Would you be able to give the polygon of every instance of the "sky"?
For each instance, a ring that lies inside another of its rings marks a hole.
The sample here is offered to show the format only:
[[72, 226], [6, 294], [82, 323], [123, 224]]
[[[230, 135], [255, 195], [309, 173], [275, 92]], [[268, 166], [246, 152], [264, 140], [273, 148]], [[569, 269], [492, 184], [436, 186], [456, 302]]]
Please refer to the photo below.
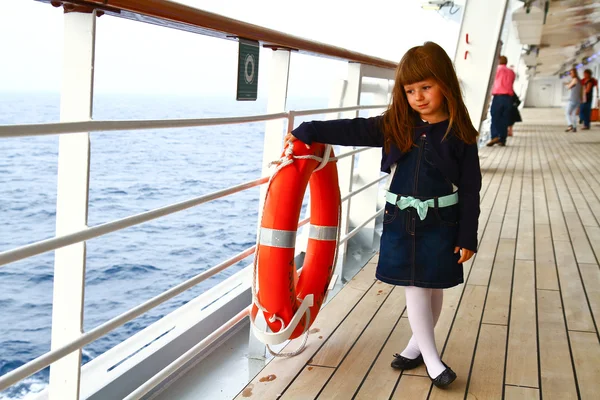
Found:
[[[406, 50], [427, 40], [438, 42], [453, 58], [460, 23], [448, 20], [436, 12], [424, 10], [420, 7], [421, 0], [368, 0], [369, 7], [365, 7], [363, 2], [348, 0], [304, 0], [295, 2], [276, 0], [180, 0], [185, 4], [297, 36], [341, 47], [397, 62]], [[235, 93], [238, 43], [103, 15], [97, 21], [96, 44], [95, 93], [103, 93], [226, 94]], [[32, 0], [1, 0], [0, 5], [0, 92], [27, 91], [59, 92], [61, 84], [63, 34], [63, 10]], [[293, 53], [291, 62], [289, 92], [301, 95], [328, 95], [334, 80], [346, 77], [346, 66], [344, 62]], [[259, 75], [259, 96], [267, 91], [270, 50], [261, 48]]]

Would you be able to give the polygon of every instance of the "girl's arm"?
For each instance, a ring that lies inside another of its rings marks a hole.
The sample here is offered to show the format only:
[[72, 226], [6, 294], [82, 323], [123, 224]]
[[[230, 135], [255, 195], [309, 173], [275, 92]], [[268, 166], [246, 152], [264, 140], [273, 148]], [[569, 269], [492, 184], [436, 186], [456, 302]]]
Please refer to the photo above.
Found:
[[460, 176], [458, 185], [459, 205], [459, 219], [458, 234], [456, 246], [477, 252], [477, 240], [478, 220], [480, 212], [480, 204], [481, 174], [479, 161], [477, 144], [464, 144], [463, 147], [462, 157], [460, 157]]
[[292, 131], [292, 135], [308, 145], [314, 142], [330, 144], [353, 146], [383, 147], [383, 134], [379, 128], [379, 122], [381, 117], [373, 117], [371, 118], [360, 118], [336, 120], [303, 122], [302, 124]]

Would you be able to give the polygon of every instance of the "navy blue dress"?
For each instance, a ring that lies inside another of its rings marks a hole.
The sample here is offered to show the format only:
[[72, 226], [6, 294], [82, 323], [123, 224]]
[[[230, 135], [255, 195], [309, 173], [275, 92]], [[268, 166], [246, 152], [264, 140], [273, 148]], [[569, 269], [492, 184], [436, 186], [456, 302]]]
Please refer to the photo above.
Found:
[[[401, 210], [395, 205], [386, 202], [378, 266], [376, 274], [377, 278], [389, 284], [430, 288], [449, 288], [464, 282], [462, 265], [458, 264], [459, 254], [454, 254], [455, 246], [477, 251], [477, 222], [479, 214], [479, 191], [481, 187], [481, 176], [476, 144], [467, 145], [452, 134], [444, 139], [448, 124], [448, 120], [435, 124], [419, 124], [414, 131], [414, 147], [406, 154], [393, 145], [389, 152], [383, 151], [381, 170], [389, 173], [392, 165], [397, 164], [390, 188], [391, 192], [424, 200], [447, 195], [453, 193], [453, 183], [459, 188], [459, 204], [441, 208], [429, 208], [426, 218], [422, 221], [413, 207]], [[383, 147], [383, 135], [379, 128], [379, 117], [366, 119], [358, 118], [349, 120], [315, 121], [302, 124], [293, 131], [294, 136], [308, 144], [313, 141], [333, 144]]]
[[[426, 218], [421, 220], [415, 208], [410, 207], [402, 210], [396, 205], [386, 203], [383, 224], [383, 234], [381, 240], [379, 261], [376, 274], [378, 279], [389, 284], [430, 288], [449, 288], [464, 282], [462, 264], [458, 264], [459, 254], [454, 254], [454, 248], [456, 243], [459, 211], [458, 204], [441, 208], [429, 208]], [[426, 133], [422, 133], [412, 150], [398, 161], [389, 190], [393, 193], [425, 200], [448, 195], [453, 193], [453, 184], [434, 166], [431, 154], [431, 147]]]

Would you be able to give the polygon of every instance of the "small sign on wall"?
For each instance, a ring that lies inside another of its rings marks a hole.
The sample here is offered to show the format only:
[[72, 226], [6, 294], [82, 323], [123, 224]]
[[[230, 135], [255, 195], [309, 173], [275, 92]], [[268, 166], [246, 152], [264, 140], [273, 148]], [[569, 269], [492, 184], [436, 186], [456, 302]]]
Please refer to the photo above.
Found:
[[239, 38], [238, 70], [237, 91], [236, 101], [255, 101], [257, 98], [258, 78], [259, 58], [259, 42]]

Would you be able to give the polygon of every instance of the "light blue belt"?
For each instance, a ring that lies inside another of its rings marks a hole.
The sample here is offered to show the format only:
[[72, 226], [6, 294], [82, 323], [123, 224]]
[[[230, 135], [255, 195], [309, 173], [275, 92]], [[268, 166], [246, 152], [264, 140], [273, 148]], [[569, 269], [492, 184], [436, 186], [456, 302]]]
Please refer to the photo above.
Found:
[[[415, 198], [411, 196], [403, 196], [392, 193], [388, 191], [386, 194], [386, 201], [391, 204], [397, 205], [402, 210], [411, 207], [416, 209], [420, 219], [423, 220], [426, 218], [429, 207], [435, 207], [435, 199], [421, 200]], [[455, 192], [449, 195], [437, 198], [437, 207], [446, 207], [454, 205], [458, 203], [458, 192]]]

